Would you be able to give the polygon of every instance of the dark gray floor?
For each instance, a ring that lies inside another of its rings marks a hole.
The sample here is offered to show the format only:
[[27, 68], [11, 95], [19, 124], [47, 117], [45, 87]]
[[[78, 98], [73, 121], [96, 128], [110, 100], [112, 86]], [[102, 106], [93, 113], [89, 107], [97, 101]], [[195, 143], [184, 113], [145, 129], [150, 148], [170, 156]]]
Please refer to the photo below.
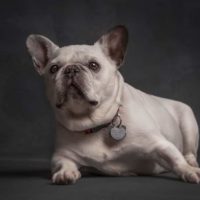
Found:
[[95, 176], [85, 177], [80, 180], [74, 185], [52, 185], [50, 181], [50, 173], [48, 167], [49, 163], [45, 161], [36, 162], [36, 161], [5, 161], [0, 163], [0, 200], [49, 200], [53, 199], [57, 200], [66, 199], [72, 200], [76, 199], [87, 200], [112, 200], [125, 199], [146, 200], [144, 199], [174, 200], [178, 199], [183, 200], [200, 200], [200, 185], [185, 183], [173, 176], [168, 174], [157, 177], [149, 177], [145, 176], [137, 177], [113, 177]]

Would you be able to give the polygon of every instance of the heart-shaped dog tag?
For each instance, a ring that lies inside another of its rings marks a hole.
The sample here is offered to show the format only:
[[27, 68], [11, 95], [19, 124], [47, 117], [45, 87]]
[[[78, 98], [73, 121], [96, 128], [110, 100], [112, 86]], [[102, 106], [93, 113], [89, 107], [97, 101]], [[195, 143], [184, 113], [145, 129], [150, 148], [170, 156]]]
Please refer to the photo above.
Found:
[[123, 125], [119, 127], [112, 127], [110, 131], [110, 134], [112, 138], [118, 141], [123, 139], [126, 135], [126, 127]]

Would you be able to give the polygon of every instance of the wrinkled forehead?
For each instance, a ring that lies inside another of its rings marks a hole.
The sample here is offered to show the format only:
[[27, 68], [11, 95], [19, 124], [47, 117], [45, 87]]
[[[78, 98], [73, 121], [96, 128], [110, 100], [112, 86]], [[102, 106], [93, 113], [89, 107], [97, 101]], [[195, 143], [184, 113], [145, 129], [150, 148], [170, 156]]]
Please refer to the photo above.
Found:
[[104, 56], [101, 50], [97, 46], [91, 45], [73, 45], [69, 46], [63, 47], [59, 49], [57, 55], [52, 61], [53, 62], [66, 63], [87, 62], [91, 60], [96, 60], [103, 59], [103, 55]]

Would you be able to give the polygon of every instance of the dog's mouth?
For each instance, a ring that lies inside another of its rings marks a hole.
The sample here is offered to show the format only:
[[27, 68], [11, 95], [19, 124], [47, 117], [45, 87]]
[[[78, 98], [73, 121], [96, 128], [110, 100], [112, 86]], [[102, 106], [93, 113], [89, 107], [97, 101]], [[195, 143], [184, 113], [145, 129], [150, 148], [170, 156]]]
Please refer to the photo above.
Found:
[[74, 82], [71, 82], [73, 83], [69, 86], [72, 88], [75, 90], [76, 90], [77, 94], [83, 98], [87, 99], [86, 98], [86, 97], [79, 85]]
[[[86, 92], [84, 92], [84, 90], [74, 81], [72, 81], [71, 84], [68, 85], [67, 90], [67, 91], [71, 89], [74, 90], [75, 90], [76, 94], [83, 99], [87, 101], [90, 105], [95, 106], [98, 104], [98, 101], [91, 99], [87, 96]], [[62, 94], [60, 95], [60, 99], [59, 97], [57, 104], [56, 102], [56, 107], [60, 109], [60, 107], [61, 109], [66, 101], [68, 95], [66, 91], [64, 95]]]
[[72, 87], [77, 91], [78, 95], [79, 95], [87, 101], [90, 105], [95, 106], [98, 104], [98, 101], [90, 99], [88, 97], [83, 91], [79, 85], [74, 82], [72, 82], [71, 87]]

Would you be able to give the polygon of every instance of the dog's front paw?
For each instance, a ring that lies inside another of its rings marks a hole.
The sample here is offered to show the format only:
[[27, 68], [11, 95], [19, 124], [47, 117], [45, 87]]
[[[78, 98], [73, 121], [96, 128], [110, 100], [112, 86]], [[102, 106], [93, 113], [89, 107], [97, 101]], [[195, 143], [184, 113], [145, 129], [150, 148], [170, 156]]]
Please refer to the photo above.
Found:
[[80, 180], [81, 174], [77, 169], [72, 170], [61, 168], [61, 169], [53, 174], [52, 178], [52, 182], [55, 184], [74, 184], [79, 178]]
[[186, 169], [185, 168], [181, 174], [181, 178], [186, 182], [195, 183], [197, 184], [200, 183], [200, 168], [188, 166]]

